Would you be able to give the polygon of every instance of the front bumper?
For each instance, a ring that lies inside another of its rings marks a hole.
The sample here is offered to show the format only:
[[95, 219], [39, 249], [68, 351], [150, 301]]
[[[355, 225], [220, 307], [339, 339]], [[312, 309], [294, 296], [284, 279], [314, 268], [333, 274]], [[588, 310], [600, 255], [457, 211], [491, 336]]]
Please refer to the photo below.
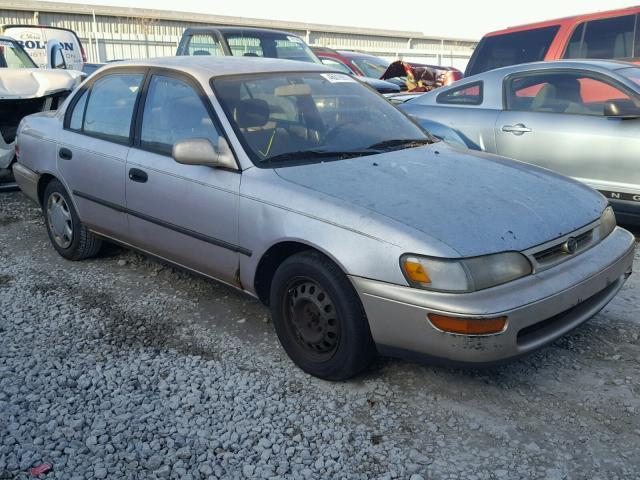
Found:
[[[595, 315], [615, 296], [631, 273], [634, 254], [635, 239], [628, 231], [617, 227], [609, 236], [592, 248], [548, 270], [494, 288], [466, 294], [456, 294], [433, 292], [352, 276], [351, 279], [362, 300], [369, 322], [372, 335], [381, 353], [417, 354], [458, 363], [487, 364], [503, 361], [525, 354], [556, 339]], [[427, 318], [428, 312], [468, 318], [508, 317], [506, 329], [501, 333], [483, 336], [473, 336], [447, 333], [436, 329]]]

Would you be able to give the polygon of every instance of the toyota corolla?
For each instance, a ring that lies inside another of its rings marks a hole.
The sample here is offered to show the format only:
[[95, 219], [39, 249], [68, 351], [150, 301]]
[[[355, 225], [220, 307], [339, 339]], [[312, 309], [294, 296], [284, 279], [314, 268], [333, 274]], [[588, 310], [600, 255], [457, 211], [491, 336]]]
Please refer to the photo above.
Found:
[[76, 90], [57, 112], [32, 115], [23, 120], [18, 131], [19, 157], [13, 172], [23, 192], [42, 206], [46, 228], [54, 248], [66, 259], [80, 260], [97, 254], [103, 240], [116, 242], [239, 288], [269, 304], [278, 338], [293, 361], [308, 373], [327, 379], [345, 379], [365, 369], [377, 353], [422, 356], [479, 365], [512, 359], [552, 341], [593, 316], [616, 295], [631, 272], [634, 243], [632, 235], [618, 226], [605, 198], [587, 186], [535, 166], [477, 152], [457, 150], [433, 138], [390, 103], [349, 76], [319, 65], [273, 59], [178, 57], [153, 60], [122, 62], [101, 69]]

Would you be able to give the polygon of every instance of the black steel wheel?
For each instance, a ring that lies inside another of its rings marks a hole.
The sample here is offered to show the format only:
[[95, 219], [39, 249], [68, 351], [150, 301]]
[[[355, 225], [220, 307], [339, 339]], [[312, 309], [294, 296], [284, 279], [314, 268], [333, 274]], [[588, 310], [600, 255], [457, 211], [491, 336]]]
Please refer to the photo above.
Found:
[[365, 369], [375, 357], [376, 351], [364, 310], [357, 294], [347, 277], [333, 261], [316, 251], [306, 251], [291, 256], [280, 265], [273, 278], [270, 299], [273, 320], [280, 342], [287, 353], [300, 368], [317, 377], [333, 380], [339, 380], [351, 377]]
[[301, 348], [311, 359], [322, 360], [330, 359], [337, 349], [340, 339], [340, 324], [337, 319], [336, 309], [331, 298], [317, 282], [308, 278], [293, 278], [284, 292], [285, 298], [282, 303], [284, 310], [283, 315], [286, 320], [286, 325], [290, 335], [296, 339]]

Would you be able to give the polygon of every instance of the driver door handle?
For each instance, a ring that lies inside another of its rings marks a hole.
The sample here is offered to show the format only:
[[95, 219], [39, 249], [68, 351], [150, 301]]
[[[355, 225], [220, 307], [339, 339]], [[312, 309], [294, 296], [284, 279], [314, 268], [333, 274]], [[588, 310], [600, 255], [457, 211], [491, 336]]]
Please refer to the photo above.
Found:
[[503, 132], [512, 133], [515, 135], [521, 135], [532, 131], [531, 128], [526, 127], [524, 124], [520, 123], [513, 125], [504, 125], [501, 129]]

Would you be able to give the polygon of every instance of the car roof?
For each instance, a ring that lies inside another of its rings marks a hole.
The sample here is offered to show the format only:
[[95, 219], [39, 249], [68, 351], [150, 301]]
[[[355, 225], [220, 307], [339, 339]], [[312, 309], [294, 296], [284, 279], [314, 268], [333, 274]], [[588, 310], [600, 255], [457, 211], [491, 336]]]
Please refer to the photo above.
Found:
[[335, 50], [328, 47], [316, 46], [310, 46], [310, 49], [315, 53], [317, 53], [338, 54], [339, 53]]
[[350, 57], [375, 58], [381, 58], [374, 55], [365, 53], [363, 52], [347, 50], [338, 50], [338, 53], [348, 58]]
[[493, 69], [470, 77], [465, 77], [464, 82], [470, 79], [496, 75], [503, 76], [514, 73], [536, 69], [557, 69], [561, 68], [578, 69], [598, 70], [603, 71], [613, 71], [627, 67], [638, 67], [638, 65], [631, 63], [617, 60], [585, 59], [566, 59], [568, 60], [544, 61], [525, 63]]
[[227, 33], [274, 33], [284, 35], [290, 35], [298, 37], [298, 35], [285, 31], [272, 29], [251, 27], [212, 25], [213, 26], [199, 27], [190, 27], [185, 30], [184, 34], [201, 33], [209, 33], [213, 31], [218, 31], [224, 34]]
[[334, 69], [330, 69], [321, 64], [292, 60], [256, 57], [208, 56], [177, 56], [173, 57], [163, 57], [147, 59], [119, 61], [105, 66], [100, 72], [130, 67], [167, 68], [185, 72], [205, 82], [211, 78], [229, 75], [280, 72], [338, 72]]
[[627, 14], [633, 14], [638, 12], [640, 6], [630, 6], [625, 8], [581, 14], [564, 17], [525, 24], [512, 26], [500, 30], [489, 32], [484, 36], [487, 37], [511, 33], [521, 31], [559, 25], [566, 23], [576, 24], [585, 21], [620, 16]]

